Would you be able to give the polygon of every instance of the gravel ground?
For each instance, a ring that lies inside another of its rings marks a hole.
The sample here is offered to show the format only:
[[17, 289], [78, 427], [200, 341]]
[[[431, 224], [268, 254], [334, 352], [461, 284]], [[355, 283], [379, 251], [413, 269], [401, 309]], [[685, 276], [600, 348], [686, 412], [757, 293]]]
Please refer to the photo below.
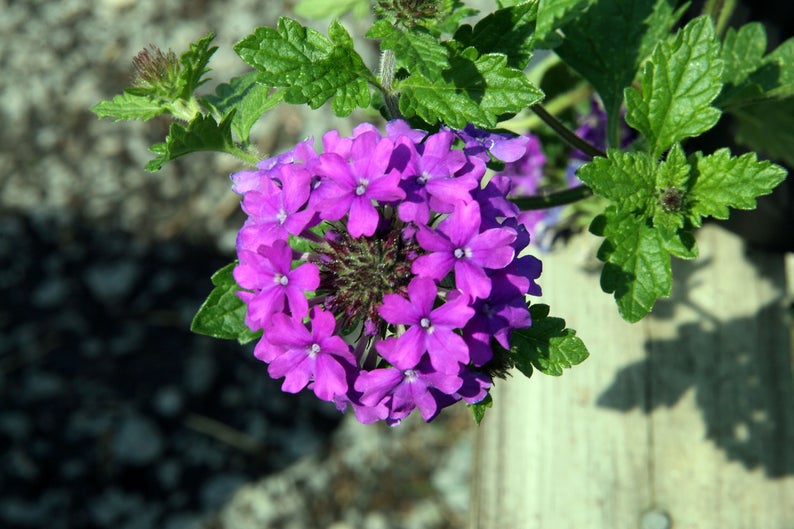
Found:
[[[162, 140], [169, 122], [119, 123], [98, 120], [87, 108], [120, 92], [130, 78], [129, 60], [149, 43], [179, 51], [211, 30], [220, 49], [210, 64], [220, 82], [245, 70], [230, 46], [257, 26], [271, 24], [291, 6], [280, 1], [84, 0], [0, 0], [0, 187], [0, 485], [0, 527], [149, 528], [450, 528], [464, 525], [468, 501], [468, 479], [473, 428], [465, 410], [457, 410], [429, 427], [412, 420], [398, 428], [358, 425], [310, 395], [283, 395], [249, 348], [188, 333], [189, 321], [210, 289], [209, 274], [232, 259], [233, 238], [241, 222], [237, 197], [229, 191], [228, 174], [240, 167], [227, 157], [197, 154], [171, 164], [155, 175], [143, 171], [151, 144]], [[285, 106], [257, 126], [253, 134], [262, 153], [278, 152], [296, 141], [334, 127], [349, 131], [352, 122]], [[373, 50], [360, 49], [370, 60]]]

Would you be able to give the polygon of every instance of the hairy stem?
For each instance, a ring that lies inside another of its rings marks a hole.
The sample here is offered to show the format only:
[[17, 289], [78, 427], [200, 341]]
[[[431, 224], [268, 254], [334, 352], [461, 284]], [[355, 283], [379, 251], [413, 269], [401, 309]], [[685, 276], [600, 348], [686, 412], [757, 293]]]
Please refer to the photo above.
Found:
[[380, 82], [384, 97], [387, 113], [390, 119], [396, 119], [401, 117], [398, 104], [398, 99], [392, 88], [395, 72], [395, 58], [393, 50], [383, 50], [380, 62]]

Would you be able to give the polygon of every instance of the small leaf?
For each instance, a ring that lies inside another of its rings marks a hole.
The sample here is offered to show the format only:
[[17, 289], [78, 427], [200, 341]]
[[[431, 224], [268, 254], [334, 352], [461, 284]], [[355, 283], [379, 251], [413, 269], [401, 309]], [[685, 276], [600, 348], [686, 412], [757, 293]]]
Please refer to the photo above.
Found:
[[165, 141], [154, 145], [149, 149], [158, 156], [147, 163], [145, 170], [152, 172], [159, 171], [165, 163], [179, 157], [193, 152], [204, 151], [232, 152], [236, 149], [231, 134], [231, 123], [235, 112], [231, 111], [219, 124], [209, 115], [199, 115], [186, 126], [180, 123], [172, 123]]
[[762, 101], [758, 103], [731, 110], [732, 114], [736, 117], [737, 128], [736, 133], [736, 141], [741, 144], [763, 153], [776, 160], [781, 161], [790, 166], [794, 166], [794, 97], [782, 100]]
[[362, 59], [354, 49], [352, 39], [345, 29], [336, 20], [330, 25], [328, 38], [290, 18], [281, 17], [276, 28], [261, 27], [236, 45], [235, 50], [241, 58], [259, 72], [258, 81], [270, 87], [285, 87], [285, 102], [296, 104], [308, 103], [311, 108], [318, 108], [328, 100], [332, 98], [332, 110], [340, 117], [349, 115], [357, 106], [366, 107], [370, 101], [368, 82], [377, 82], [374, 76], [366, 67]]
[[758, 161], [754, 152], [737, 157], [732, 157], [729, 149], [723, 148], [708, 156], [704, 156], [700, 153], [695, 154], [695, 177], [691, 192], [693, 203], [693, 223], [700, 225], [701, 217], [712, 216], [719, 219], [727, 219], [729, 215], [729, 208], [752, 209], [756, 208], [756, 198], [770, 193], [786, 176], [786, 170], [767, 161]]
[[218, 85], [215, 95], [206, 96], [203, 101], [210, 105], [221, 115], [227, 115], [232, 109], [237, 109], [232, 122], [232, 129], [236, 136], [244, 143], [248, 143], [251, 128], [261, 117], [265, 113], [279, 104], [283, 98], [283, 91], [276, 91], [271, 94], [269, 88], [257, 82], [255, 71], [233, 79], [229, 82]]
[[538, 11], [538, 0], [534, 0], [521, 3], [517, 5], [497, 10], [480, 20], [473, 28], [468, 25], [461, 26], [454, 34], [454, 39], [462, 44], [464, 48], [471, 46], [475, 47], [481, 55], [492, 53], [500, 53], [507, 56], [507, 66], [523, 70], [527, 65], [532, 55], [533, 39]]
[[484, 399], [477, 403], [473, 404], [467, 405], [471, 410], [476, 424], [479, 425], [484, 417], [487, 409], [493, 407], [493, 401], [490, 393], [487, 393]]
[[721, 112], [710, 105], [721, 91], [722, 61], [719, 57], [720, 47], [715, 38], [713, 25], [709, 16], [702, 16], [692, 20], [678, 33], [672, 42], [660, 42], [645, 66], [641, 81], [642, 91], [638, 92], [632, 88], [625, 89], [627, 105], [626, 122], [647, 138], [651, 156], [657, 158], [674, 143], [689, 137], [696, 136], [712, 128], [720, 118]]
[[535, 37], [536, 48], [546, 49], [556, 47], [563, 41], [554, 31], [571, 20], [582, 17], [584, 12], [594, 0], [540, 0], [539, 4]]
[[395, 26], [386, 20], [378, 20], [366, 34], [366, 38], [381, 39], [381, 49], [394, 50], [397, 65], [409, 71], [416, 71], [429, 78], [434, 79], [439, 77], [442, 71], [449, 68], [448, 52], [446, 47], [439, 43], [438, 39], [428, 31], [421, 27], [402, 29]]
[[167, 103], [153, 97], [141, 95], [134, 95], [126, 92], [116, 96], [110, 101], [101, 101], [90, 109], [100, 118], [111, 117], [116, 122], [124, 120], [137, 120], [146, 121], [164, 113], [168, 112], [169, 107]]
[[549, 310], [548, 305], [538, 304], [529, 306], [533, 324], [528, 328], [514, 331], [512, 335], [510, 355], [517, 368], [527, 377], [531, 377], [534, 368], [547, 375], [558, 376], [563, 375], [563, 369], [568, 368], [581, 363], [590, 355], [581, 339], [577, 337], [575, 331], [566, 327], [564, 319], [548, 316]]
[[196, 89], [208, 80], [202, 78], [209, 70], [207, 67], [208, 62], [217, 49], [217, 47], [210, 47], [210, 44], [214, 38], [214, 34], [209, 33], [198, 41], [190, 44], [189, 50], [180, 56], [180, 63], [182, 67], [180, 73], [180, 80], [182, 85], [182, 89], [179, 98], [187, 100], [191, 99]]
[[608, 149], [607, 158], [597, 157], [577, 170], [577, 176], [597, 194], [614, 202], [624, 204], [625, 208], [645, 210], [647, 206], [655, 197], [655, 191], [657, 163], [645, 153], [639, 152], [629, 153], [614, 149]]
[[246, 304], [235, 294], [243, 289], [236, 284], [233, 275], [233, 271], [237, 263], [235, 262], [220, 269], [210, 278], [215, 287], [198, 311], [191, 324], [191, 331], [200, 334], [223, 339], [235, 339], [242, 344], [252, 341], [261, 336], [261, 332], [252, 332], [244, 323], [246, 311]]
[[653, 228], [647, 218], [635, 216], [610, 206], [604, 213], [593, 220], [589, 231], [605, 238], [598, 252], [598, 258], [605, 263], [601, 276], [601, 287], [604, 292], [614, 294], [621, 317], [630, 322], [639, 321], [650, 311], [658, 297], [668, 297], [671, 291], [672, 281], [670, 258], [660, 231]]

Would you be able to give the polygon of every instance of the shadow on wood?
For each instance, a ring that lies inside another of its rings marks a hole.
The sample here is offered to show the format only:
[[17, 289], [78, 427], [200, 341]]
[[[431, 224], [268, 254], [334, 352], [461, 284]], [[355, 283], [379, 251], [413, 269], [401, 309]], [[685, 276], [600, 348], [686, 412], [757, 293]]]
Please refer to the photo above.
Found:
[[564, 317], [589, 347], [591, 358], [556, 378], [537, 374], [529, 381], [518, 375], [507, 381], [498, 381], [493, 391], [494, 403], [478, 430], [471, 527], [486, 529], [572, 529], [677, 528], [722, 529], [794, 527], [794, 401], [784, 256], [746, 251], [741, 239], [717, 226], [708, 226], [697, 232], [701, 260], [675, 263], [672, 299], [658, 303], [651, 316], [634, 325], [620, 320], [613, 298], [600, 292], [592, 260], [598, 241], [589, 235], [575, 238], [564, 248], [544, 257], [544, 272], [540, 282], [553, 315]]

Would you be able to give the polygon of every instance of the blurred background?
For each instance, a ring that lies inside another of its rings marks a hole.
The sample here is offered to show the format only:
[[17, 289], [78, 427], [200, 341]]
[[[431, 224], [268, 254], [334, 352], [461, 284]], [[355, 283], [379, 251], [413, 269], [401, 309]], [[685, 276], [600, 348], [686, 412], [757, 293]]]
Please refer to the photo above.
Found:
[[[286, 395], [246, 347], [189, 333], [190, 320], [211, 289], [210, 274], [234, 259], [234, 237], [242, 222], [238, 197], [230, 191], [229, 173], [243, 168], [230, 157], [198, 153], [173, 162], [156, 174], [144, 172], [149, 146], [163, 140], [170, 122], [162, 118], [143, 123], [99, 121], [88, 108], [123, 91], [132, 77], [131, 59], [144, 47], [154, 45], [180, 53], [211, 30], [219, 49], [210, 64], [213, 79], [203, 90], [247, 70], [231, 47], [258, 26], [275, 24], [279, 16], [292, 14], [292, 3], [279, 0], [234, 0], [230, 2], [149, 0], [1, 0], [0, 5], [0, 305], [0, 528], [335, 528], [447, 528], [463, 526], [467, 507], [473, 425], [465, 407], [452, 411], [428, 428], [413, 419], [395, 430], [381, 425], [362, 427], [310, 394]], [[363, 116], [340, 121], [329, 112], [283, 106], [259, 123], [252, 134], [262, 155], [280, 152], [302, 139], [336, 127], [345, 135]], [[375, 65], [375, 49], [362, 47], [358, 51]], [[325, 32], [326, 21], [314, 25]]]

